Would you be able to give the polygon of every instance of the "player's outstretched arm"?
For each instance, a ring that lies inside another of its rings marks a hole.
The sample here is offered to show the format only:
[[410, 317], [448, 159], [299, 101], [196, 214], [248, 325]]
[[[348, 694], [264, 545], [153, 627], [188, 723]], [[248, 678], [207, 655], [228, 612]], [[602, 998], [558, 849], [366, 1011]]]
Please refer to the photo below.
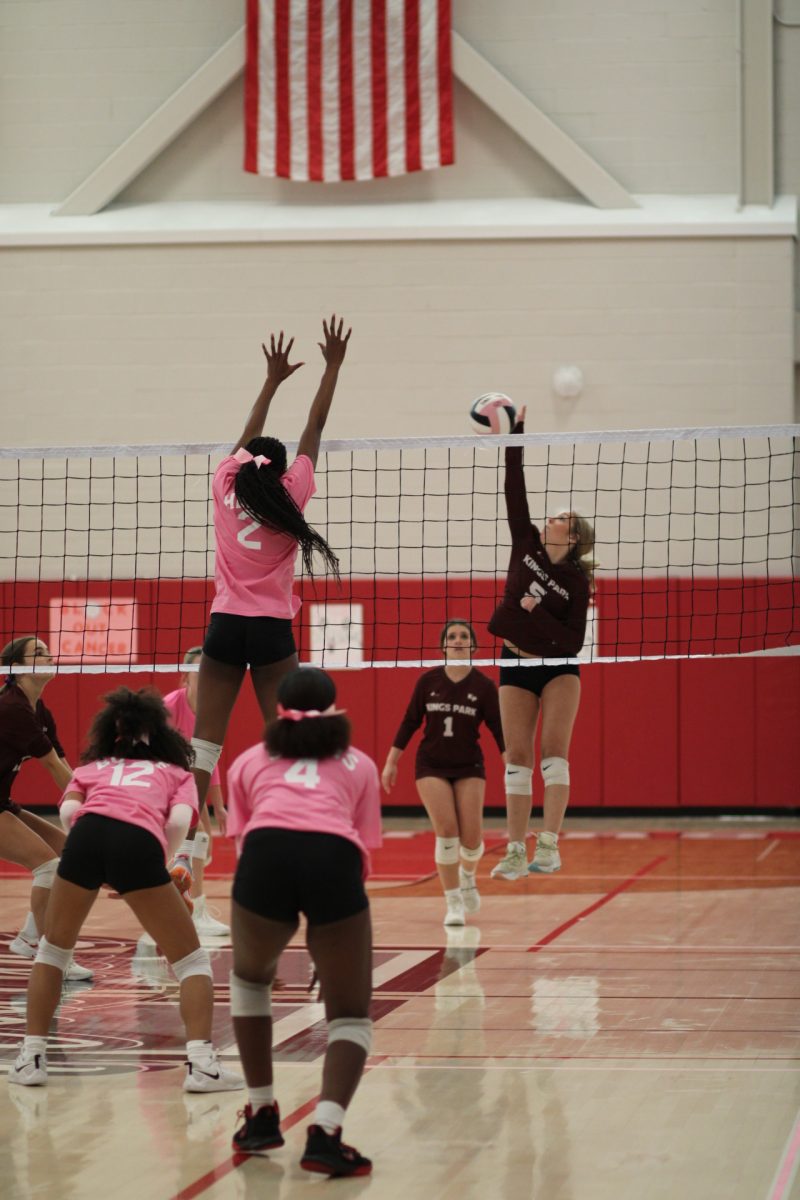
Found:
[[271, 401], [280, 384], [304, 364], [300, 363], [290, 364], [288, 360], [295, 338], [291, 338], [284, 349], [283, 342], [284, 334], [281, 330], [277, 344], [273, 333], [270, 337], [270, 349], [262, 342], [262, 349], [267, 361], [267, 377], [247, 419], [243, 432], [233, 449], [233, 453], [253, 438], [262, 435]]
[[312, 403], [307, 422], [298, 446], [298, 455], [307, 455], [316, 467], [322, 431], [326, 422], [338, 379], [339, 370], [343, 362], [352, 330], [348, 329], [347, 333], [343, 336], [343, 321], [340, 317], [337, 328], [336, 315], [333, 314], [329, 324], [323, 320], [324, 343], [319, 344], [326, 366], [317, 393]]

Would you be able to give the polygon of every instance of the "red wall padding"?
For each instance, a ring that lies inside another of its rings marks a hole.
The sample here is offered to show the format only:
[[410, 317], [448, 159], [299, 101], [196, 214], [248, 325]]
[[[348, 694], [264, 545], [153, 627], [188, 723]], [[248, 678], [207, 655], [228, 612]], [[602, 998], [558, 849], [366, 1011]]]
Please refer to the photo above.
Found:
[[[792, 807], [800, 805], [796, 735], [800, 724], [800, 658], [686, 660], [589, 665], [582, 669], [583, 696], [571, 749], [572, 807]], [[644, 654], [721, 653], [797, 641], [800, 582], [743, 582], [646, 579], [613, 582], [598, 589], [598, 646], [604, 653], [638, 653], [644, 636]], [[501, 584], [493, 580], [442, 579], [402, 580], [354, 580], [346, 596], [332, 587], [303, 585], [305, 600], [359, 601], [365, 605], [365, 655], [377, 658], [394, 656], [399, 637], [400, 658], [430, 657], [438, 655], [438, 632], [447, 616], [469, 616], [487, 650], [493, 644], [484, 630]], [[140, 660], [175, 662], [187, 647], [202, 640], [212, 585], [200, 581], [115, 581], [112, 594], [138, 599]], [[416, 668], [335, 672], [340, 701], [352, 718], [356, 743], [382, 765], [419, 672]], [[164, 692], [177, 686], [176, 675], [60, 675], [49, 685], [44, 698], [53, 710], [69, 760], [73, 763], [102, 693], [123, 682], [136, 688], [150, 682]], [[0, 584], [0, 639], [16, 636], [29, 630], [48, 638], [50, 597], [108, 597], [110, 584]], [[222, 768], [260, 736], [260, 717], [249, 684], [245, 684], [230, 724]], [[24, 764], [14, 795], [23, 804], [53, 804], [58, 796], [49, 776], [36, 764]], [[413, 781], [414, 742], [404, 756], [390, 805], [417, 804]], [[488, 769], [487, 805], [502, 806], [502, 766], [491, 738], [483, 737]], [[307, 647], [305, 629], [298, 629], [301, 656]], [[535, 801], [542, 801], [538, 772], [534, 784]]]

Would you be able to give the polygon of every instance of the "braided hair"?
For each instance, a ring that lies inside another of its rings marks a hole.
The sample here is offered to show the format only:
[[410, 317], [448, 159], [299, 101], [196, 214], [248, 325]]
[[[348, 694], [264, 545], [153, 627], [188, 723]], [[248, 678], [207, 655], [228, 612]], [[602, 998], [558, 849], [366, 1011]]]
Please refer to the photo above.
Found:
[[240, 507], [254, 520], [273, 531], [285, 534], [295, 539], [301, 548], [304, 570], [313, 577], [313, 552], [317, 551], [337, 581], [340, 577], [339, 560], [325, 539], [307, 523], [302, 513], [282, 483], [281, 478], [287, 468], [286, 448], [277, 438], [257, 437], [248, 441], [245, 448], [253, 455], [262, 455], [271, 461], [261, 468], [251, 461], [242, 465], [235, 478], [235, 495]]
[[95, 717], [89, 733], [87, 746], [82, 756], [83, 763], [110, 757], [171, 763], [187, 770], [192, 766], [194, 754], [189, 742], [169, 724], [169, 717], [161, 696], [154, 688], [143, 688], [135, 692], [125, 686], [104, 695], [105, 706]]

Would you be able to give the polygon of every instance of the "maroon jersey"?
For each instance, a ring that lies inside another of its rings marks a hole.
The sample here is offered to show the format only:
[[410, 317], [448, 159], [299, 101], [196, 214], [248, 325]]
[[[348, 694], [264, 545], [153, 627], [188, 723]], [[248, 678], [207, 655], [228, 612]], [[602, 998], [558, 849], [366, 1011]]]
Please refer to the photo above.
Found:
[[42, 701], [38, 700], [34, 709], [21, 689], [15, 685], [8, 685], [0, 695], [0, 804], [9, 799], [13, 781], [23, 762], [30, 757], [40, 758], [47, 756], [53, 748], [60, 757], [64, 758], [64, 752], [58, 740], [55, 722], [52, 715]]
[[[522, 447], [506, 447], [505, 494], [512, 547], [504, 594], [488, 625], [489, 632], [508, 641], [527, 654], [551, 658], [575, 656], [583, 646], [590, 595], [589, 581], [581, 568], [570, 558], [554, 564], [547, 554], [536, 526], [531, 523], [524, 476]], [[519, 603], [527, 593], [539, 597], [539, 602], [530, 613]]]
[[483, 774], [483, 757], [479, 741], [480, 724], [485, 721], [502, 754], [504, 747], [497, 690], [493, 682], [475, 667], [461, 680], [454, 682], [447, 675], [444, 667], [437, 667], [425, 673], [418, 679], [410, 702], [393, 744], [397, 749], [404, 750], [414, 733], [424, 721], [425, 727], [416, 758], [440, 769], [475, 767], [475, 774]]

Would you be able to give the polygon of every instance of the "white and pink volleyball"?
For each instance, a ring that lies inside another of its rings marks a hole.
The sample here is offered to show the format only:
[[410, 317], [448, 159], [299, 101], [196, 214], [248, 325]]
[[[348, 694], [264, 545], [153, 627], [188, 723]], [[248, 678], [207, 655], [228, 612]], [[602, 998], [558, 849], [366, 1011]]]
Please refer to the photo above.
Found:
[[477, 398], [473, 403], [470, 410], [470, 423], [475, 432], [482, 435], [491, 434], [511, 434], [517, 419], [516, 410], [512, 401], [507, 395], [500, 393], [488, 393]]

